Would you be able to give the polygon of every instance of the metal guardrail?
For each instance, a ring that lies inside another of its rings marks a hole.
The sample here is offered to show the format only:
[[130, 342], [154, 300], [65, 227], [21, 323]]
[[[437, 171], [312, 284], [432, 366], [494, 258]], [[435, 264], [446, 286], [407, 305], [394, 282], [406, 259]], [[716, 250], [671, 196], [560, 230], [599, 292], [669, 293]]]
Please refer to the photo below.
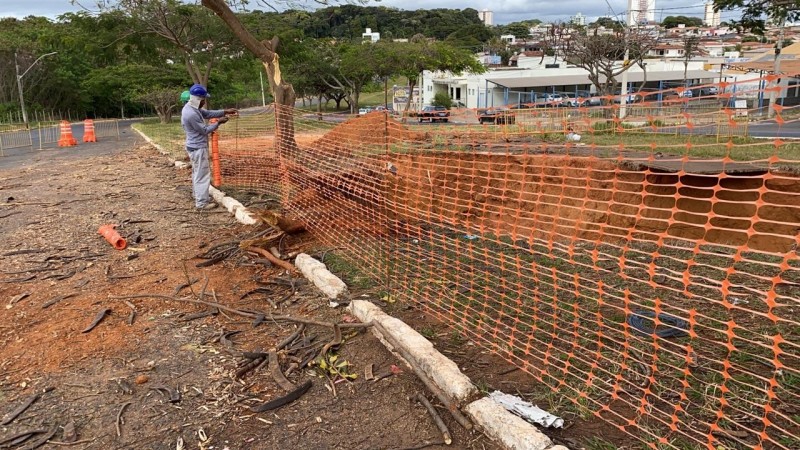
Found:
[[94, 123], [95, 130], [95, 134], [97, 138], [108, 137], [115, 137], [119, 140], [120, 139], [119, 120], [114, 119], [112, 120], [95, 120]]
[[32, 141], [31, 130], [27, 129], [23, 129], [21, 130], [16, 130], [0, 133], [0, 155], [4, 155], [4, 150], [8, 149], [26, 147], [32, 147], [33, 143]]
[[[5, 150], [26, 147], [42, 149], [55, 144], [59, 141], [60, 135], [60, 128], [58, 122], [52, 123], [41, 123], [34, 127], [27, 129], [21, 124], [4, 125], [0, 130], [0, 156], [5, 156]], [[116, 138], [118, 141], [121, 137], [120, 127], [118, 119], [110, 119], [106, 120], [94, 120], [96, 138]]]

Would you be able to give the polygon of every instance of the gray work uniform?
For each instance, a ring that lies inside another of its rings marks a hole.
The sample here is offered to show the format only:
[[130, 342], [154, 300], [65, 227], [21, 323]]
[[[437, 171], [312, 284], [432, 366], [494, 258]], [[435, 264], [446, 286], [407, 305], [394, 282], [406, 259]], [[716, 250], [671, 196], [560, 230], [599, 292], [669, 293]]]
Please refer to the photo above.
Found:
[[225, 117], [224, 110], [207, 110], [199, 109], [188, 103], [182, 108], [181, 123], [186, 135], [186, 149], [192, 164], [192, 173], [193, 191], [196, 207], [201, 208], [209, 204], [209, 188], [211, 180], [208, 157], [208, 135], [219, 127], [220, 123], [206, 124], [205, 119]]

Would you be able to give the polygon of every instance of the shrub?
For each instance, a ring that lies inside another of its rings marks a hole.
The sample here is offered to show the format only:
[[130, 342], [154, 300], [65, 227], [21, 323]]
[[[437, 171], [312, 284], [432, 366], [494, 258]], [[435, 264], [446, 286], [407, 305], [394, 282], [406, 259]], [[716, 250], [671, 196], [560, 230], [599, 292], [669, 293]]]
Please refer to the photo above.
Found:
[[450, 109], [452, 106], [452, 100], [449, 95], [445, 91], [436, 93], [432, 102], [432, 106], [441, 106]]

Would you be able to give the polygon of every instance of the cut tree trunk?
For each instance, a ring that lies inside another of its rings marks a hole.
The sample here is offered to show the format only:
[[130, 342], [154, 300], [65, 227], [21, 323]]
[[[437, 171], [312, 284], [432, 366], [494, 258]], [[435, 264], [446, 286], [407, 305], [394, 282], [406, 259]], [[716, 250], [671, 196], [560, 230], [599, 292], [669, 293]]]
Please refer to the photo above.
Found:
[[276, 150], [281, 157], [285, 157], [293, 153], [298, 148], [295, 139], [293, 115], [296, 96], [293, 86], [282, 78], [277, 50], [279, 41], [276, 36], [270, 41], [259, 41], [246, 29], [224, 0], [202, 0], [202, 5], [212, 11], [221, 18], [245, 47], [261, 60], [265, 68], [271, 91], [274, 97], [276, 114]]

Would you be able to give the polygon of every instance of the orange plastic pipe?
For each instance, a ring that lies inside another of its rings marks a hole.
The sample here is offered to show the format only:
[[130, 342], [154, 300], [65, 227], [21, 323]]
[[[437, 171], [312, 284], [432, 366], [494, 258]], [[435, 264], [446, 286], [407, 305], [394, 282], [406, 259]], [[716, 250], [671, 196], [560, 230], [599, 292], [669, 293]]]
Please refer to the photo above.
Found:
[[[218, 188], [221, 184], [221, 171], [220, 167], [219, 144], [219, 131], [214, 131], [211, 136], [211, 151], [212, 173], [212, 185]], [[217, 118], [214, 118], [209, 121], [213, 123], [217, 122]]]
[[122, 250], [127, 247], [127, 243], [125, 239], [121, 237], [119, 233], [115, 229], [117, 225], [111, 224], [107, 224], [102, 226], [98, 229], [98, 233], [104, 237], [114, 248], [118, 250]]

